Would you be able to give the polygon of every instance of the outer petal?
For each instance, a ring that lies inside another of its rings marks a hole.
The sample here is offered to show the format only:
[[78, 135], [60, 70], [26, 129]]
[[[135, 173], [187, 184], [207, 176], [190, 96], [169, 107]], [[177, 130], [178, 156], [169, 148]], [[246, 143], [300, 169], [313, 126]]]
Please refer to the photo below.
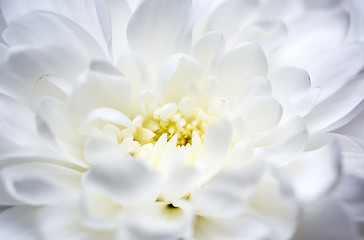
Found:
[[319, 91], [318, 92], [318, 88], [311, 88], [310, 77], [306, 71], [302, 69], [293, 67], [283, 67], [269, 74], [269, 79], [271, 83], [272, 89], [272, 95], [283, 105], [285, 117], [298, 115], [303, 116], [309, 112], [314, 106], [317, 100]]
[[40, 106], [38, 116], [40, 119], [40, 121], [45, 125], [40, 127], [39, 131], [42, 135], [43, 130], [49, 131], [49, 134], [44, 136], [49, 139], [49, 137], [53, 137], [54, 142], [58, 145], [63, 152], [70, 157], [72, 157], [82, 164], [84, 158], [82, 155], [82, 151], [85, 140], [85, 137], [78, 133], [79, 120], [75, 116], [70, 113], [65, 104], [53, 98], [48, 97], [44, 98]]
[[34, 11], [48, 11], [60, 15], [78, 23], [82, 28], [86, 30], [104, 47], [106, 52], [107, 36], [107, 29], [110, 28], [107, 18], [108, 18], [104, 1], [70, 1], [56, 0], [52, 1], [42, 0], [21, 0], [13, 1], [3, 0], [0, 6], [5, 13], [4, 16], [8, 24], [19, 18]]
[[358, 112], [364, 107], [364, 82], [363, 80], [364, 76], [360, 75], [337, 91], [336, 93], [320, 103], [315, 106], [310, 113], [305, 116], [305, 121], [309, 130], [313, 132], [318, 131], [330, 131], [342, 126], [355, 117]]
[[351, 240], [358, 239], [356, 233], [354, 224], [351, 217], [336, 200], [326, 198], [305, 207], [305, 214], [303, 217], [302, 222], [298, 226], [297, 231], [293, 239], [295, 240], [318, 239], [326, 239], [339, 240], [346, 239]]
[[20, 146], [27, 146], [34, 145], [35, 142], [37, 142], [37, 138], [35, 118], [35, 114], [25, 107], [19, 102], [12, 98], [6, 95], [0, 94], [0, 106], [1, 110], [0, 115], [0, 138], [2, 146], [0, 148], [1, 149], [9, 147]]
[[167, 58], [161, 68], [159, 76], [159, 87], [161, 92], [163, 92], [165, 102], [179, 102], [186, 94], [188, 86], [192, 83], [196, 83], [199, 79], [201, 74], [201, 67], [199, 63], [192, 57], [188, 55], [184, 54], [176, 54]]
[[208, 183], [200, 188], [193, 191], [190, 198], [198, 214], [203, 216], [230, 217], [236, 216], [245, 210], [252, 199], [254, 194], [254, 185], [262, 173], [264, 166], [260, 161], [249, 166], [241, 167], [233, 167], [223, 170]]
[[194, 229], [194, 239], [199, 240], [203, 240], [207, 239], [212, 240], [219, 240], [223, 239], [230, 240], [239, 240], [243, 239], [256, 240], [262, 240], [269, 239], [272, 234], [267, 226], [262, 222], [256, 219], [252, 218], [245, 217], [235, 218], [217, 218], [197, 217]]
[[35, 216], [37, 208], [33, 207], [25, 206], [19, 207], [14, 207], [4, 211], [0, 215], [0, 223], [2, 227], [0, 229], [0, 237], [3, 239], [32, 240], [36, 240], [39, 239], [36, 233], [35, 228]]
[[77, 24], [61, 16], [48, 12], [34, 12], [13, 21], [3, 33], [3, 37], [6, 42], [7, 43], [12, 46], [28, 44], [37, 45], [54, 44], [61, 43], [72, 47], [80, 51], [87, 59], [105, 59], [106, 55], [94, 38]]
[[305, 65], [305, 68], [308, 70], [311, 77], [312, 85], [322, 88], [322, 92], [320, 96], [319, 101], [323, 101], [333, 95], [343, 87], [351, 82], [353, 77], [359, 73], [363, 69], [364, 65], [362, 61], [360, 60], [364, 58], [364, 43], [354, 43], [352, 44], [347, 44], [338, 46], [319, 57], [313, 61]]
[[[129, 22], [128, 29], [128, 36], [129, 46], [140, 53], [146, 60], [151, 72], [155, 73], [159, 66], [166, 56], [174, 52], [180, 51], [182, 42], [186, 39], [179, 39], [187, 21], [192, 2], [191, 0], [186, 0], [182, 1], [178, 0], [157, 0], [153, 1], [149, 0], [144, 0], [134, 12]], [[155, 31], [155, 26], [158, 26], [158, 31]]]
[[278, 124], [281, 118], [282, 114], [282, 107], [274, 98], [270, 97], [257, 97], [247, 104], [243, 109], [243, 114], [247, 121], [248, 127], [250, 133], [261, 132], [267, 131], [272, 128]]
[[197, 166], [200, 166], [204, 172], [203, 171], [203, 175], [202, 182], [208, 181], [216, 172], [222, 165], [228, 151], [230, 149], [233, 135], [233, 130], [231, 122], [226, 119], [224, 119], [219, 122], [215, 124], [208, 128], [204, 136], [204, 146], [199, 157], [197, 161]]
[[341, 157], [339, 147], [336, 142], [332, 142], [316, 150], [305, 152], [296, 160], [286, 165], [282, 169], [289, 179], [298, 198], [302, 201], [308, 202], [314, 200], [330, 191], [338, 182], [341, 172]]
[[303, 151], [306, 146], [308, 138], [308, 133], [306, 128], [302, 119], [298, 117], [295, 117], [285, 122], [268, 132], [264, 137], [258, 138], [255, 142], [256, 150], [257, 154], [265, 158], [269, 163], [280, 166], [284, 165], [293, 160]]
[[290, 239], [294, 233], [298, 220], [299, 206], [294, 198], [294, 196], [287, 180], [275, 170], [271, 168], [271, 171], [267, 171], [259, 183], [256, 189], [256, 195], [251, 205], [252, 207], [251, 211], [245, 213], [249, 216], [259, 219], [269, 226], [272, 232], [273, 240], [274, 238], [281, 239]]
[[75, 189], [81, 184], [81, 173], [74, 170], [57, 165], [48, 163], [25, 163], [18, 165], [10, 166], [1, 170], [1, 177], [6, 189], [11, 196], [21, 202], [32, 205], [47, 204], [54, 204], [73, 194]]
[[309, 12], [292, 22], [288, 26], [289, 30], [289, 34], [285, 43], [276, 53], [277, 59], [279, 63], [301, 66], [303, 64], [307, 64], [313, 61], [327, 50], [341, 42], [346, 36], [349, 26], [349, 17], [348, 13], [340, 9], [335, 9], [333, 10], [329, 10], [325, 12]]
[[119, 1], [117, 0], [106, 0], [107, 7], [110, 12], [111, 24], [111, 32], [112, 32], [111, 36], [113, 56], [116, 61], [124, 51], [128, 48], [126, 32], [128, 21], [131, 15], [131, 10], [126, 0]]
[[[68, 93], [68, 89], [72, 86], [73, 82], [76, 77], [86, 66], [86, 62], [83, 56], [72, 48], [67, 46], [55, 45], [47, 45], [42, 47], [36, 46], [19, 46], [10, 48], [5, 57], [5, 61], [1, 63], [0, 76], [0, 81], [1, 91], [23, 101], [25, 105], [29, 106], [32, 108], [37, 104], [33, 102], [33, 94], [36, 95], [36, 85], [43, 77], [56, 76], [62, 79], [62, 82], [57, 82], [57, 86], [65, 92]], [[67, 62], [63, 60], [67, 58]], [[20, 71], [17, 69], [23, 69]]]
[[221, 61], [219, 65], [218, 73], [218, 77], [221, 82], [223, 96], [233, 103], [233, 101], [240, 92], [244, 92], [243, 89], [247, 84], [247, 80], [248, 81], [255, 77], [260, 76], [265, 76], [268, 68], [266, 59], [263, 51], [260, 46], [254, 43], [245, 43], [240, 45], [231, 51], [226, 54]]
[[234, 34], [242, 27], [246, 25], [252, 21], [257, 17], [259, 8], [259, 2], [252, 0], [231, 0], [229, 1], [215, 1], [219, 4], [215, 4], [213, 11], [209, 17], [208, 21], [206, 22], [205, 31], [213, 30], [222, 32], [226, 39], [230, 40]]
[[62, 203], [57, 205], [57, 207], [52, 206], [48, 207], [43, 207], [37, 215], [37, 223], [36, 230], [39, 235], [37, 239], [72, 240], [78, 240], [82, 239], [93, 240], [114, 239], [114, 233], [106, 231], [98, 231], [94, 229], [86, 228], [81, 221], [79, 210], [78, 199], [74, 197], [70, 203]]
[[191, 229], [190, 228], [193, 223], [194, 217], [192, 206], [187, 202], [183, 201], [173, 202], [173, 205], [160, 202], [151, 203], [124, 210], [120, 216], [122, 225], [126, 227], [130, 235], [132, 235], [132, 239], [168, 240], [189, 237]]
[[128, 112], [130, 97], [130, 85], [129, 81], [120, 75], [113, 72], [109, 68], [101, 70], [98, 62], [94, 62], [90, 69], [82, 74], [77, 81], [70, 98], [69, 105], [72, 112], [82, 117], [86, 116], [87, 113], [96, 108], [105, 107], [113, 108], [120, 111], [126, 115]]
[[[125, 156], [118, 148], [106, 142], [100, 141], [93, 144], [89, 144], [88, 147], [100, 145], [94, 149], [86, 149], [86, 155], [90, 162], [95, 162], [95, 163], [86, 174], [84, 180], [85, 187], [89, 186], [96, 189], [110, 197], [120, 204], [126, 204], [126, 205], [147, 200], [156, 200], [159, 188], [159, 182], [156, 174], [151, 172], [144, 164], [129, 156]], [[95, 151], [95, 155], [91, 153]]]

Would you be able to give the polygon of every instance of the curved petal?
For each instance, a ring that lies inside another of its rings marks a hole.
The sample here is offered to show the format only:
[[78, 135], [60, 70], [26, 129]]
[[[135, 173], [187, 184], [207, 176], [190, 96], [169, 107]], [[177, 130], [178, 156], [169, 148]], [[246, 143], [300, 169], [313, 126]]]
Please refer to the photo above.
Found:
[[4, 40], [11, 46], [30, 44], [35, 45], [59, 44], [61, 40], [62, 45], [70, 46], [78, 50], [88, 59], [106, 59], [106, 55], [94, 38], [87, 32], [74, 22], [73, 22], [66, 18], [51, 12], [32, 12], [32, 13], [25, 15], [20, 18], [13, 21], [3, 33]]
[[84, 190], [82, 194], [81, 201], [81, 217], [85, 225], [91, 228], [97, 230], [111, 230], [116, 228], [117, 221], [117, 216], [122, 208], [122, 206], [114, 201], [104, 194], [94, 189], [86, 187], [82, 190]]
[[65, 167], [49, 163], [25, 163], [20, 165], [8, 166], [1, 170], [1, 177], [6, 189], [11, 196], [21, 202], [32, 205], [53, 204], [59, 202], [75, 193], [75, 190], [80, 186], [81, 180], [81, 173]]
[[305, 66], [308, 71], [309, 71], [313, 87], [314, 86], [320, 87], [322, 90], [319, 100], [321, 102], [325, 100], [333, 95], [346, 85], [351, 83], [353, 77], [355, 76], [363, 69], [364, 65], [362, 61], [360, 60], [364, 58], [364, 43], [353, 43], [351, 44], [345, 44], [341, 45], [318, 57], [316, 59]]
[[202, 36], [194, 46], [193, 53], [194, 53], [194, 57], [201, 63], [203, 76], [205, 76], [210, 73], [210, 67], [212, 72], [215, 69], [211, 67], [216, 63], [216, 61], [222, 52], [224, 48], [224, 39], [223, 35], [219, 32], [212, 31], [207, 33]]
[[120, 75], [116, 75], [113, 73], [105, 73], [91, 69], [86, 71], [78, 78], [70, 98], [68, 105], [72, 112], [82, 117], [85, 117], [87, 113], [96, 108], [104, 108], [106, 107], [113, 108], [127, 115], [128, 113], [130, 97], [130, 82]]
[[343, 125], [352, 119], [363, 108], [364, 94], [364, 86], [363, 75], [360, 75], [352, 81], [348, 83], [331, 96], [315, 106], [310, 113], [305, 116], [305, 122], [309, 130], [313, 132], [318, 131], [330, 131]]
[[258, 97], [254, 99], [243, 108], [243, 115], [246, 119], [248, 126], [249, 133], [262, 132], [270, 129], [278, 124], [281, 118], [282, 114], [282, 107], [274, 98], [270, 97]]
[[294, 233], [297, 224], [299, 219], [299, 205], [294, 197], [293, 191], [290, 187], [289, 182], [277, 169], [272, 168], [264, 174], [256, 188], [256, 194], [251, 206], [252, 208], [245, 215], [259, 219], [263, 222], [268, 225], [272, 232], [273, 238], [280, 239], [290, 239]]
[[[151, 72], [155, 74], [165, 57], [174, 52], [181, 51], [182, 42], [187, 40], [183, 39], [179, 39], [183, 31], [189, 15], [192, 3], [191, 0], [182, 1], [176, 0], [143, 0], [132, 15], [128, 25], [127, 34], [129, 45], [132, 49], [140, 53], [146, 60]], [[158, 31], [155, 31], [155, 26], [158, 26]]]
[[2, 147], [1, 145], [0, 150], [8, 147], [21, 146], [30, 146], [37, 142], [38, 137], [36, 131], [35, 114], [24, 106], [19, 102], [12, 98], [6, 95], [0, 93], [0, 109], [1, 107], [0, 116], [0, 136]]
[[218, 77], [221, 82], [223, 97], [227, 98], [232, 104], [234, 99], [240, 92], [244, 92], [243, 89], [247, 84], [247, 81], [251, 80], [252, 78], [260, 76], [264, 77], [266, 75], [268, 68], [267, 61], [264, 53], [260, 46], [255, 43], [251, 43], [247, 42], [249, 43], [244, 43], [238, 46], [234, 49], [226, 54], [222, 59], [218, 67]]
[[264, 164], [259, 161], [248, 166], [238, 167], [232, 167], [223, 170], [209, 182], [200, 188], [191, 193], [190, 199], [198, 215], [217, 217], [234, 217], [244, 212], [252, 199], [254, 194], [254, 187], [264, 169]]
[[[94, 146], [94, 149], [86, 149], [86, 155], [90, 161], [95, 163], [86, 174], [84, 178], [84, 183], [86, 187], [89, 186], [98, 190], [111, 198], [117, 202], [124, 205], [133, 204], [147, 200], [152, 200], [157, 198], [158, 191], [160, 187], [157, 175], [149, 170], [143, 163], [129, 156], [125, 156], [117, 147], [110, 144], [107, 142], [99, 141], [87, 146]], [[93, 152], [97, 153], [94, 155], [91, 153]]]
[[131, 10], [127, 1], [125, 0], [119, 1], [121, 0], [106, 0], [105, 2], [107, 6], [110, 13], [111, 25], [111, 38], [113, 54], [114, 59], [117, 60], [124, 51], [128, 49], [127, 38], [126, 33], [128, 21], [131, 15]]
[[213, 30], [222, 32], [226, 39], [230, 40], [232, 37], [240, 28], [254, 20], [257, 16], [259, 11], [259, 2], [252, 0], [231, 0], [229, 1], [219, 1], [220, 4], [215, 7], [207, 23], [206, 30]]
[[145, 239], [162, 240], [177, 239], [189, 237], [190, 227], [194, 219], [193, 208], [188, 202], [180, 200], [180, 201], [170, 204], [162, 202], [157, 202], [134, 207], [132, 208], [126, 209], [122, 212], [120, 217], [122, 225], [126, 227], [128, 232], [135, 238], [132, 239]]
[[305, 148], [307, 143], [308, 137], [308, 133], [306, 128], [302, 119], [298, 117], [295, 117], [274, 128], [264, 136], [259, 139], [255, 140], [256, 151], [259, 156], [264, 157], [268, 162], [277, 166], [282, 166], [295, 159]]
[[305, 152], [296, 160], [282, 167], [281, 170], [286, 174], [290, 181], [297, 196], [301, 201], [308, 202], [313, 201], [319, 197], [333, 189], [333, 188], [338, 182], [341, 172], [341, 157], [339, 147], [336, 142], [332, 142], [316, 150]]
[[224, 119], [219, 122], [213, 125], [206, 130], [204, 137], [204, 141], [203, 148], [200, 155], [197, 160], [197, 166], [201, 166], [204, 172], [204, 177], [202, 178], [202, 182], [207, 181], [210, 177], [214, 175], [216, 171], [222, 164], [224, 160], [227, 153], [231, 146], [233, 134], [233, 129], [232, 124], [228, 119]]
[[[82, 164], [84, 158], [82, 154], [83, 144], [84, 146], [85, 137], [78, 133], [79, 120], [75, 116], [71, 114], [66, 105], [58, 100], [48, 97], [42, 99], [42, 101], [39, 107], [38, 116], [44, 125], [43, 127], [41, 124], [39, 131], [41, 133], [48, 130], [52, 136], [54, 141], [60, 148], [67, 155], [74, 158]], [[42, 129], [42, 127], [46, 128], [48, 129]]]
[[359, 239], [354, 224], [353, 220], [350, 215], [344, 209], [339, 202], [333, 199], [328, 199], [326, 198], [308, 205], [304, 207], [305, 213], [301, 222], [298, 226], [297, 231], [293, 239], [295, 240], [318, 239], [326, 239], [339, 240], [346, 239], [350, 240]]
[[187, 88], [189, 83], [198, 81], [200, 77], [201, 73], [201, 65], [192, 57], [186, 54], [174, 54], [167, 58], [163, 64], [160, 71], [159, 76], [159, 88], [161, 92], [163, 92], [165, 102], [179, 102], [182, 98], [186, 96]]
[[288, 25], [289, 33], [284, 45], [280, 48], [278, 50], [275, 55], [276, 56], [275, 63], [295, 65], [298, 66], [306, 66], [312, 62], [315, 62], [316, 58], [318, 57], [326, 51], [335, 46], [343, 40], [348, 32], [349, 24], [349, 14], [343, 10], [334, 8], [324, 12], [314, 11], [308, 12], [293, 21]]
[[38, 208], [26, 206], [20, 206], [18, 207], [13, 207], [4, 211], [0, 215], [0, 223], [2, 227], [0, 229], [0, 237], [4, 239], [30, 240], [34, 240], [39, 239], [36, 232], [35, 227], [35, 215]]
[[121, 112], [111, 108], [96, 108], [87, 114], [86, 118], [84, 120], [81, 124], [79, 129], [81, 133], [88, 134], [91, 129], [95, 127], [100, 128], [101, 128], [106, 124], [112, 124], [119, 127], [127, 127], [131, 126], [131, 120]]
[[269, 239], [272, 235], [269, 228], [262, 222], [256, 219], [247, 217], [227, 218], [212, 218], [202, 217], [198, 216], [195, 223], [194, 232], [194, 239], [199, 240], [203, 240], [207, 239], [212, 240], [239, 240], [243, 239], [256, 240], [262, 240]]
[[[58, 45], [30, 46], [21, 46], [11, 47], [7, 53], [4, 62], [2, 62], [0, 72], [0, 81], [1, 91], [18, 99], [23, 101], [25, 106], [26, 105], [32, 108], [38, 104], [33, 102], [33, 96], [37, 82], [46, 77], [52, 77], [56, 76], [62, 79], [62, 82], [52, 82], [58, 87], [68, 94], [68, 89], [72, 87], [73, 82], [76, 77], [86, 66], [86, 62], [85, 58], [71, 47], [57, 44]], [[63, 60], [67, 58], [67, 62]], [[20, 71], [17, 69], [23, 69]]]

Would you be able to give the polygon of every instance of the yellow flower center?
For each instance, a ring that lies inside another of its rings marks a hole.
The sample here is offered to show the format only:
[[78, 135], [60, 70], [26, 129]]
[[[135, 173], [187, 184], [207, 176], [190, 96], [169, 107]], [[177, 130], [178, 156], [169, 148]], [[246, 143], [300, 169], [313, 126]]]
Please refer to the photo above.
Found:
[[142, 152], [147, 152], [147, 156], [152, 148], [160, 142], [162, 145], [167, 142], [171, 142], [175, 141], [175, 145], [177, 148], [186, 147], [190, 148], [191, 146], [200, 147], [203, 141], [203, 137], [206, 130], [212, 123], [216, 121], [216, 116], [207, 114], [200, 108], [194, 106], [193, 102], [189, 99], [183, 99], [178, 105], [175, 103], [168, 103], [159, 108], [155, 109], [154, 111], [141, 114], [134, 118], [132, 122], [132, 126], [121, 131], [121, 140], [120, 147], [133, 155], [138, 155]]

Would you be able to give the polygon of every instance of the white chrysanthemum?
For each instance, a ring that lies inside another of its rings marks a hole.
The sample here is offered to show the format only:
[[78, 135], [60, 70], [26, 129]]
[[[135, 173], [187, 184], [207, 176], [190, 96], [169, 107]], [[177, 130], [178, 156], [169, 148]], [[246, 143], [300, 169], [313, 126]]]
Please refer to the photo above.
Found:
[[0, 43], [0, 204], [5, 207], [0, 216], [0, 238], [32, 240], [100, 239], [135, 240], [285, 240], [356, 240], [363, 225], [364, 195], [364, 134], [362, 124], [364, 116], [364, 83], [363, 74], [364, 44], [364, 4], [359, 0], [330, 1], [288, 0], [144, 0], [139, 2], [122, 0], [1, 0], [0, 28], [2, 35]]

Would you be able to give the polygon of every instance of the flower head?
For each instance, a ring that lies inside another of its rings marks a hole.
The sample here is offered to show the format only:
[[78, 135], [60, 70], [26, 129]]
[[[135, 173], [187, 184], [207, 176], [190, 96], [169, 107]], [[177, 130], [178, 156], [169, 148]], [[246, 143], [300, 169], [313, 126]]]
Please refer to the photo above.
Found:
[[9, 207], [0, 214], [0, 238], [33, 239], [156, 239], [161, 240], [193, 239], [198, 240], [244, 239], [251, 240], [274, 239], [358, 239], [363, 207], [363, 179], [360, 158], [364, 154], [361, 121], [363, 114], [364, 85], [362, 71], [364, 58], [362, 4], [355, 0], [337, 1], [234, 0], [201, 1], [183, 0], [143, 0], [138, 3], [112, 0], [68, 1], [58, 0], [46, 1], [2, 0], [0, 26], [2, 34], [0, 45], [0, 117], [0, 205]]

